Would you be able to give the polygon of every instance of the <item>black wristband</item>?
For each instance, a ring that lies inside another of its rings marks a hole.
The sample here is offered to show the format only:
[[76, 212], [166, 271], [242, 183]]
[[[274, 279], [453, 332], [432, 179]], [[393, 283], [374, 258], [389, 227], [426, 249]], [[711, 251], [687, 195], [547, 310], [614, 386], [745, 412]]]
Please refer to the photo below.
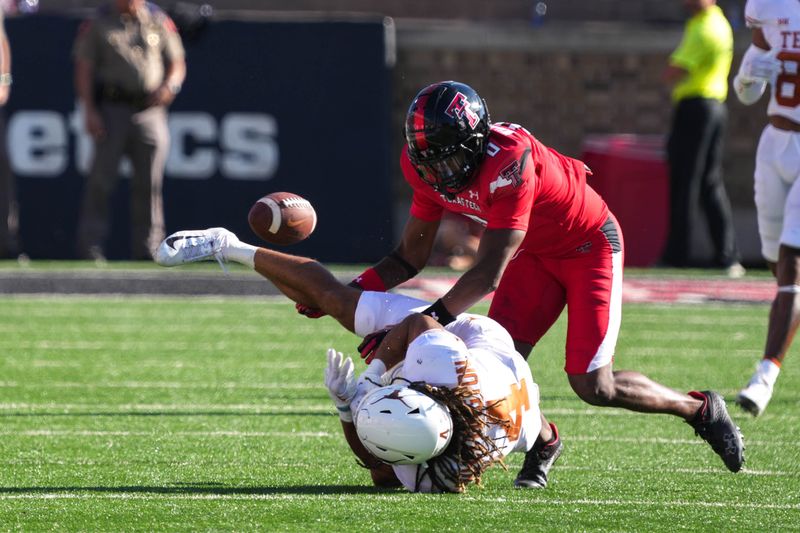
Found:
[[389, 253], [387, 257], [391, 258], [401, 265], [405, 269], [407, 276], [408, 274], [408, 279], [415, 277], [420, 271], [417, 269], [407, 261], [399, 255], [399, 254], [396, 250]]
[[430, 316], [436, 320], [441, 324], [445, 326], [456, 320], [456, 317], [451, 314], [446, 308], [441, 298], [440, 298], [421, 313]]

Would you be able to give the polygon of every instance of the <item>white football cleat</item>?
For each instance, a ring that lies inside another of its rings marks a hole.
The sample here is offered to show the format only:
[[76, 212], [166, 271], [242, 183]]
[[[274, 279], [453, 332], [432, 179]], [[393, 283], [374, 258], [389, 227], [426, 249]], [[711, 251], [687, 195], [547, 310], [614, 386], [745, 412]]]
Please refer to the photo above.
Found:
[[757, 371], [751, 379], [747, 386], [739, 392], [736, 398], [736, 403], [744, 410], [756, 417], [762, 414], [770, 400], [773, 393], [773, 386]]
[[236, 235], [224, 228], [210, 228], [205, 230], [189, 230], [176, 232], [166, 238], [160, 245], [155, 254], [155, 262], [160, 265], [169, 267], [207, 260], [216, 260], [225, 271], [223, 262], [227, 260], [224, 254], [229, 244], [234, 244], [238, 242]]

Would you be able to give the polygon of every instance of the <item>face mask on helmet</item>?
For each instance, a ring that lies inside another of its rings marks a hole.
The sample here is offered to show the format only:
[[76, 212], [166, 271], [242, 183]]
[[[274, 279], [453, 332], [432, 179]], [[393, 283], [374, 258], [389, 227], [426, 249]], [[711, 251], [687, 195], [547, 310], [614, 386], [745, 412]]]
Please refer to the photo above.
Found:
[[419, 152], [409, 150], [409, 157], [416, 168], [422, 180], [441, 192], [453, 194], [460, 192], [468, 186], [479, 159], [476, 152], [463, 145], [449, 149], [439, 150], [427, 150]]
[[469, 184], [484, 154], [490, 122], [485, 103], [471, 87], [458, 82], [449, 81], [434, 84], [425, 88], [416, 96], [407, 114], [404, 132], [408, 147], [409, 158], [423, 180], [440, 192], [450, 196], [464, 190]]

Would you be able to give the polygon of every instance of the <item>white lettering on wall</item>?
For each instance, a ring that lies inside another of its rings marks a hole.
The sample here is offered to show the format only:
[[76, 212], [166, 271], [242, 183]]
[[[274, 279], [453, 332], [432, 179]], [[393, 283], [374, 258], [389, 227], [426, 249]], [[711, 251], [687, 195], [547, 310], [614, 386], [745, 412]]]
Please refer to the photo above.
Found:
[[67, 145], [68, 141], [66, 127], [64, 119], [57, 111], [26, 111], [14, 114], [11, 118], [8, 125], [8, 145], [12, 148], [9, 152], [13, 171], [18, 175], [27, 175], [41, 177], [50, 177], [60, 175], [67, 167], [68, 162]]
[[[274, 177], [279, 165], [278, 125], [273, 116], [261, 113], [230, 113], [222, 116], [219, 121], [213, 116], [204, 112], [176, 112], [169, 114], [171, 143], [165, 171], [168, 177], [183, 179], [207, 179], [218, 173], [225, 179], [267, 181]], [[90, 165], [93, 145], [84, 125], [82, 112], [74, 111], [65, 116], [55, 111], [25, 110], [14, 113], [8, 121], [8, 138], [9, 154], [14, 172], [19, 176], [42, 178], [58, 178], [67, 168], [72, 157], [79, 173], [85, 175]], [[129, 162], [124, 160], [121, 169], [123, 175], [130, 175]], [[73, 154], [70, 146], [73, 142]]]
[[232, 113], [225, 116], [222, 120], [221, 143], [223, 150], [221, 169], [223, 175], [245, 180], [263, 180], [274, 174], [278, 168], [279, 152], [277, 143], [275, 139], [277, 135], [277, 125], [273, 117], [263, 114], [254, 114]]
[[209, 114], [200, 112], [196, 113], [176, 113], [170, 117], [169, 124], [171, 143], [166, 166], [170, 175], [177, 178], [194, 179], [207, 179], [214, 175], [217, 168], [217, 152], [214, 146], [217, 138], [217, 125], [214, 117]]

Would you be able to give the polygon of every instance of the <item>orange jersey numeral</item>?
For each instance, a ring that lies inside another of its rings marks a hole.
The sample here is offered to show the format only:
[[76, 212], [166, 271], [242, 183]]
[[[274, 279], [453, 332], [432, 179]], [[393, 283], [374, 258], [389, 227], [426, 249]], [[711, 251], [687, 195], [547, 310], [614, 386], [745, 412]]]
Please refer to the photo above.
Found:
[[492, 404], [488, 411], [492, 415], [509, 422], [509, 426], [507, 430], [508, 437], [510, 441], [514, 441], [518, 439], [520, 434], [523, 420], [523, 413], [530, 409], [530, 404], [526, 381], [523, 379], [519, 385], [512, 383], [510, 394], [505, 398]]

